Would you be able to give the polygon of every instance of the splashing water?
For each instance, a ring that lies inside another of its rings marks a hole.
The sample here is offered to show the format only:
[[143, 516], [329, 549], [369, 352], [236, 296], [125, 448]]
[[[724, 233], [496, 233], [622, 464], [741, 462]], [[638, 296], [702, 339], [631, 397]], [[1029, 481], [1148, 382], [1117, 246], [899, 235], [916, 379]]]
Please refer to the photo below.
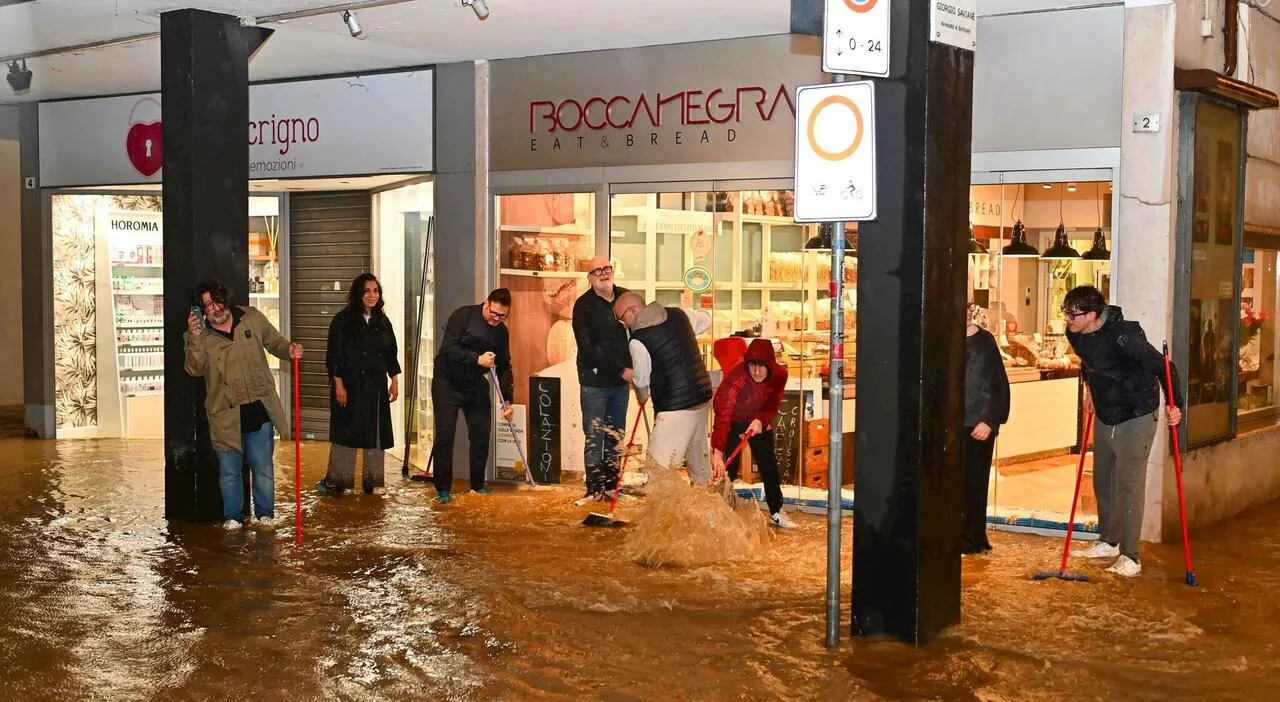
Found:
[[622, 545], [622, 552], [625, 557], [641, 565], [655, 566], [699, 567], [717, 563], [747, 559], [765, 552], [772, 537], [763, 514], [751, 500], [733, 499], [734, 507], [714, 488], [692, 486], [678, 471], [660, 468], [650, 462], [646, 467], [650, 477], [643, 504], [635, 520], [636, 527], [628, 533]]

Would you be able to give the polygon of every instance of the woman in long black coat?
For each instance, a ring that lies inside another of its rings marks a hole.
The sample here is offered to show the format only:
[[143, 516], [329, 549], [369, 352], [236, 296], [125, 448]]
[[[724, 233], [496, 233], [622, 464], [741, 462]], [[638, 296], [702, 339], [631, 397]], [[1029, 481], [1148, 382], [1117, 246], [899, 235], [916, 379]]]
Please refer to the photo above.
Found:
[[326, 359], [331, 388], [330, 417], [330, 453], [326, 477], [317, 484], [317, 490], [324, 493], [338, 493], [353, 488], [357, 450], [363, 449], [362, 489], [367, 494], [384, 485], [384, 451], [395, 444], [389, 404], [398, 397], [398, 375], [402, 372], [397, 357], [397, 345], [391, 323], [384, 313], [381, 287], [375, 276], [366, 272], [355, 279], [350, 288], [348, 306], [334, 316], [329, 329]]
[[966, 335], [965, 403], [964, 422], [966, 434], [964, 447], [965, 493], [961, 539], [962, 553], [982, 553], [992, 550], [986, 534], [987, 496], [995, 439], [1000, 427], [1009, 417], [1010, 393], [1008, 378], [994, 336], [973, 322], [977, 307], [970, 303], [967, 316]]

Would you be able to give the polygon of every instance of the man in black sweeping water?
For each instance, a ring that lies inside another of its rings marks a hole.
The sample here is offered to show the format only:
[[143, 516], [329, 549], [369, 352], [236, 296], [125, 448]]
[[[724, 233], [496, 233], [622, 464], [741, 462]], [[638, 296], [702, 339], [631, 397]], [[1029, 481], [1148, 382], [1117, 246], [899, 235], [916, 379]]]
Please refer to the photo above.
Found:
[[[1081, 373], [1086, 383], [1084, 401], [1086, 412], [1095, 412], [1093, 483], [1099, 511], [1100, 541], [1094, 547], [1076, 554], [1088, 558], [1117, 558], [1108, 571], [1131, 578], [1142, 572], [1138, 551], [1144, 508], [1147, 460], [1155, 437], [1165, 375], [1165, 357], [1148, 342], [1139, 323], [1125, 320], [1119, 307], [1106, 304], [1100, 291], [1092, 286], [1078, 286], [1066, 295], [1063, 306], [1068, 339], [1081, 360]], [[1176, 371], [1171, 365], [1175, 405], [1168, 410], [1168, 425], [1176, 426], [1182, 417], [1183, 396]]]
[[[435, 374], [432, 381], [432, 399], [435, 411], [434, 481], [439, 503], [450, 502], [453, 479], [453, 443], [459, 410], [465, 414], [469, 438], [471, 488], [475, 493], [490, 494], [484, 485], [489, 448], [492, 405], [491, 390], [487, 377], [491, 368], [496, 369], [503, 398], [513, 397], [513, 382], [508, 330], [505, 324], [511, 305], [511, 294], [506, 288], [492, 290], [483, 304], [460, 307], [451, 314], [445, 326], [440, 348], [435, 358]], [[503, 420], [511, 418], [513, 410], [508, 406], [499, 412]]]

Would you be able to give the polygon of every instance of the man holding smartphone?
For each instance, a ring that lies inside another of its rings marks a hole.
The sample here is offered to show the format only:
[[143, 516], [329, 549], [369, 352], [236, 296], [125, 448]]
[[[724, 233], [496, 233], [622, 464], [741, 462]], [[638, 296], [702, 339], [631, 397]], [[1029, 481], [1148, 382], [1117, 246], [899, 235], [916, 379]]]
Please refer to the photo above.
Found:
[[[453, 444], [459, 410], [465, 414], [470, 448], [470, 478], [472, 491], [481, 494], [490, 494], [485, 487], [485, 475], [488, 459], [492, 408], [491, 391], [487, 379], [490, 369], [496, 369], [504, 399], [513, 397], [513, 378], [509, 347], [509, 335], [505, 324], [511, 305], [511, 294], [506, 288], [492, 290], [483, 304], [463, 306], [455, 310], [448, 319], [435, 361], [435, 374], [432, 380], [432, 400], [435, 411], [435, 444], [433, 448], [434, 481], [439, 503], [450, 502], [453, 482]], [[503, 420], [511, 417], [514, 409], [508, 406], [499, 410]]]
[[290, 427], [263, 350], [283, 359], [302, 358], [303, 347], [284, 338], [256, 308], [232, 306], [227, 288], [215, 280], [198, 284], [194, 297], [197, 305], [188, 316], [188, 332], [184, 334], [185, 370], [191, 376], [204, 378], [206, 393], [205, 403], [212, 445], [219, 461], [219, 483], [223, 503], [224, 529], [240, 529], [249, 516], [244, 504], [243, 466], [247, 459], [251, 473], [254, 525], [272, 529], [274, 514], [274, 467], [273, 458], [274, 430], [278, 429], [283, 437]]

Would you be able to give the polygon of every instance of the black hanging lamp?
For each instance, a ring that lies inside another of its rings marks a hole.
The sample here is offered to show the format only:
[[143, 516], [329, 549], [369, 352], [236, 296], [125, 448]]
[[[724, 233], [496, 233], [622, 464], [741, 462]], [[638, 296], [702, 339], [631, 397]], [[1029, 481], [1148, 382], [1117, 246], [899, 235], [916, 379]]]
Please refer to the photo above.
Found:
[[1105, 237], [1100, 225], [1101, 221], [1101, 209], [1100, 182], [1097, 186], [1097, 196], [1099, 211], [1099, 226], [1093, 236], [1092, 247], [1081, 257], [1085, 260], [1094, 261], [1110, 261], [1110, 253], [1106, 247]]
[[1020, 258], [1039, 257], [1039, 251], [1032, 245], [1027, 242], [1025, 228], [1021, 220], [1017, 220], [1014, 226], [1012, 236], [1011, 243], [1003, 247], [1001, 252], [1004, 257]]
[[1042, 254], [1041, 258], [1047, 260], [1060, 260], [1077, 259], [1081, 258], [1080, 253], [1070, 246], [1065, 229], [1064, 224], [1060, 223], [1056, 230], [1053, 245]]
[[973, 226], [971, 222], [969, 225], [968, 254], [973, 255], [980, 255], [988, 253], [988, 248], [984, 245], [976, 240]]
[[[830, 251], [832, 247], [832, 223], [820, 223], [818, 233], [807, 240], [803, 247], [804, 250], [815, 251]], [[844, 255], [848, 257], [856, 256], [857, 251], [856, 244], [856, 237], [849, 237], [847, 228]]]

